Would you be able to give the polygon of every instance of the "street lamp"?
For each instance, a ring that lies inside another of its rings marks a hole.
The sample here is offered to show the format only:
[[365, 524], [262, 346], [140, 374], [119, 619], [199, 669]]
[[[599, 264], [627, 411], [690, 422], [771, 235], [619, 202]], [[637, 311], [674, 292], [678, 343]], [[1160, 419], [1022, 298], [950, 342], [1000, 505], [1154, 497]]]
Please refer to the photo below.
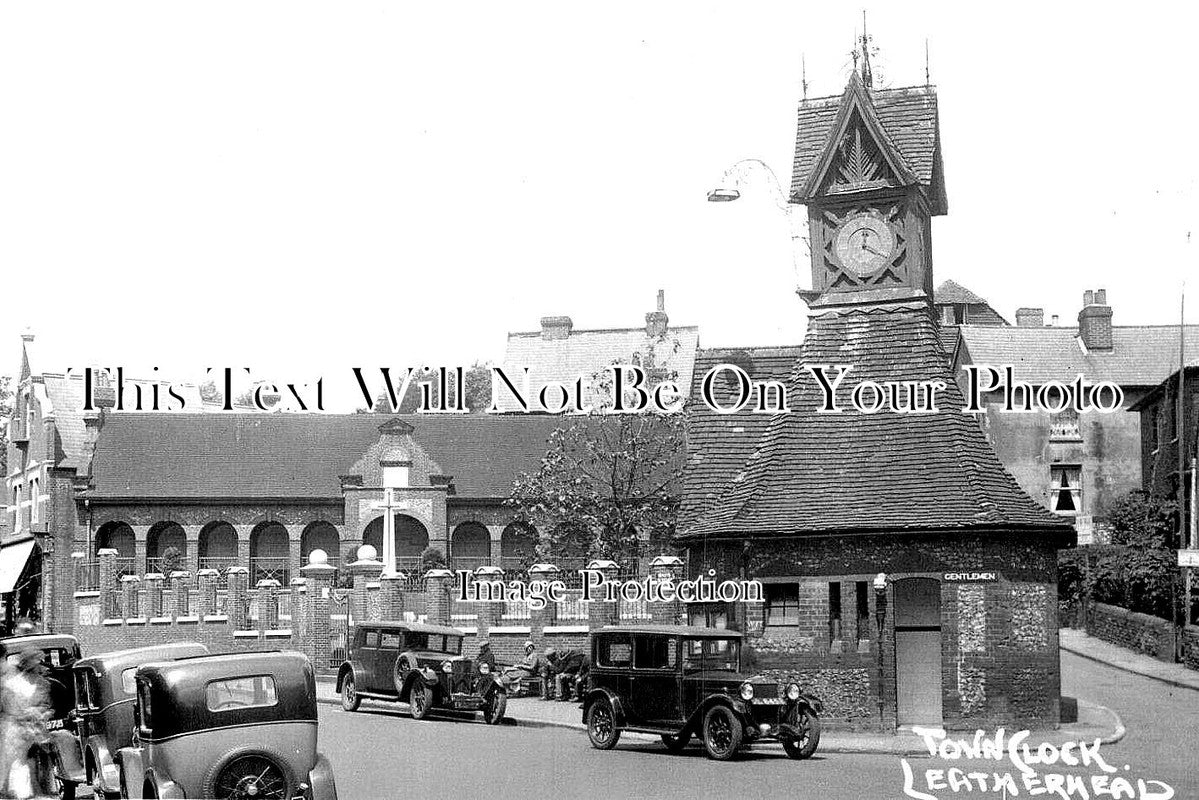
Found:
[[885, 626], [887, 599], [887, 589], [890, 577], [885, 573], [881, 572], [876, 575], [873, 581], [876, 603], [875, 611], [877, 630], [876, 646], [878, 673], [878, 707], [881, 726], [884, 720], [883, 677], [884, 673], [883, 654], [883, 634]]
[[725, 203], [734, 201], [741, 198], [741, 187], [751, 185], [754, 180], [763, 183], [778, 208], [786, 214], [791, 241], [791, 254], [797, 282], [799, 278], [800, 268], [796, 240], [803, 240], [806, 249], [808, 241], [806, 230], [795, 213], [774, 170], [761, 159], [749, 158], [737, 162], [725, 170], [717, 187], [708, 192], [707, 201], [715, 203]]

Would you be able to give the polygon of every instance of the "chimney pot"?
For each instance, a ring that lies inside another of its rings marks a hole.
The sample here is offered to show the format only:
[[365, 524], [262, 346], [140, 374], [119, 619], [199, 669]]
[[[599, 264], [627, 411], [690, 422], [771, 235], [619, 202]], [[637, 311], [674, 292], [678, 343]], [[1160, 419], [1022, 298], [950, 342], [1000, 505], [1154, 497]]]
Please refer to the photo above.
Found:
[[1057, 326], [1059, 321], [1059, 315], [1055, 314], [1051, 316], [1051, 321], [1050, 326]]
[[659, 289], [657, 293], [657, 312], [665, 312], [664, 303], [664, 290]]
[[1017, 327], [1044, 327], [1044, 312], [1043, 308], [1027, 307], [1017, 308], [1016, 316]]
[[1092, 293], [1087, 291], [1088, 301], [1078, 314], [1078, 334], [1087, 350], [1113, 350], [1112, 327], [1112, 309], [1106, 302], [1106, 290], [1100, 289]]
[[1106, 296], [1106, 289], [1097, 289], [1095, 292], [1095, 303], [1098, 305], [1107, 305]]
[[661, 337], [665, 336], [668, 326], [669, 319], [664, 309], [664, 290], [659, 289], [657, 295], [657, 310], [649, 312], [645, 315], [645, 329], [647, 337]]
[[1094, 302], [1094, 294], [1092, 290], [1085, 290], [1084, 295], [1083, 305], [1086, 306], [1092, 305]]
[[568, 316], [553, 316], [541, 318], [541, 335], [544, 340], [556, 340], [565, 339], [569, 337], [573, 327], [572, 319]]

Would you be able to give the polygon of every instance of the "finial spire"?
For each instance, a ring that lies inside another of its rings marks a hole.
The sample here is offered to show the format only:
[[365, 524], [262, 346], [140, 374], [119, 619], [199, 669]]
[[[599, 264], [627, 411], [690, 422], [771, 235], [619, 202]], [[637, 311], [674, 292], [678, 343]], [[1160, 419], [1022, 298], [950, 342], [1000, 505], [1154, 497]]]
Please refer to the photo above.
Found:
[[801, 74], [802, 96], [803, 100], [807, 101], [808, 85], [806, 77], [806, 56], [801, 53]]
[[930, 77], [929, 56], [929, 41], [926, 37], [925, 44], [925, 85], [926, 87], [931, 85]]
[[[862, 34], [860, 39], [861, 55], [861, 78], [865, 87], [872, 88], [872, 74], [869, 55], [869, 44], [871, 39], [867, 32], [866, 19], [866, 11], [863, 9], [863, 23]], [[857, 60], [855, 56], [855, 67]]]

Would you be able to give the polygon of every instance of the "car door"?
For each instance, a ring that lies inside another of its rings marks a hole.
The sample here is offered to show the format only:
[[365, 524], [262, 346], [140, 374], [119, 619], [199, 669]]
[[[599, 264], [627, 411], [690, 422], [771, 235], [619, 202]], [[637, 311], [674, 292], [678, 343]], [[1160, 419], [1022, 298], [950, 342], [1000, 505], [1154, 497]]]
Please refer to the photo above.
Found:
[[377, 677], [382, 687], [379, 691], [397, 692], [394, 679], [395, 662], [401, 651], [401, 646], [403, 639], [401, 632], [385, 630], [381, 632], [376, 663]]
[[362, 674], [358, 676], [359, 684], [363, 690], [374, 692], [380, 691], [376, 677], [376, 662], [379, 638], [379, 630], [367, 628], [363, 632], [360, 646], [357, 652], [357, 660], [362, 669]]
[[632, 707], [628, 710], [635, 724], [672, 727], [676, 723], [681, 722], [681, 677], [679, 667], [679, 637], [662, 634], [635, 635], [629, 694]]
[[596, 635], [593, 663], [591, 667], [591, 687], [609, 690], [626, 710], [630, 704], [629, 691], [630, 682], [629, 677], [632, 661], [632, 635], [627, 632], [604, 633]]

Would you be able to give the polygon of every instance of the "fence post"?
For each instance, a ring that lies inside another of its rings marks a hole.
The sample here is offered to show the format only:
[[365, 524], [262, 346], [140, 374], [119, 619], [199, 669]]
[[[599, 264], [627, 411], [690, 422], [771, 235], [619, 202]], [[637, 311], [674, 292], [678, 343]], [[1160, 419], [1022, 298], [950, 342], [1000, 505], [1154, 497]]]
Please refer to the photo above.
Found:
[[589, 610], [589, 626], [593, 631], [608, 625], [616, 625], [619, 621], [619, 603], [615, 601], [605, 601], [606, 589], [607, 585], [615, 579], [619, 571], [619, 566], [614, 561], [597, 559], [592, 561], [587, 565], [588, 569], [600, 572], [603, 579], [601, 586], [592, 588], [591, 592]]
[[102, 616], [106, 618], [116, 618], [119, 614], [118, 584], [116, 570], [116, 560], [118, 556], [118, 550], [110, 548], [101, 548], [97, 554], [99, 575], [98, 580], [98, 587], [100, 594], [100, 605]]
[[[491, 628], [499, 626], [505, 605], [501, 600], [494, 601], [480, 601], [473, 604], [476, 611], [476, 625], [480, 639], [487, 636]], [[505, 573], [503, 569], [497, 566], [481, 566], [474, 571], [474, 579], [476, 583], [504, 582]]]
[[306, 596], [306, 578], [296, 577], [291, 580], [291, 626], [293, 630], [293, 639], [301, 642], [309, 628], [307, 617], [308, 610]]
[[201, 619], [217, 614], [217, 585], [219, 578], [219, 570], [206, 568], [197, 571], [198, 597], [198, 605], [197, 612]]
[[259, 630], [274, 630], [278, 628], [278, 594], [281, 584], [276, 579], [263, 579], [258, 582], [256, 586], [258, 596], [259, 622]]
[[189, 610], [189, 589], [188, 585], [189, 573], [181, 570], [171, 572], [169, 579], [171, 587], [173, 604], [172, 615], [176, 617], [188, 616]]
[[313, 551], [309, 557], [309, 563], [300, 570], [305, 579], [307, 607], [306, 621], [310, 623], [302, 644], [303, 650], [311, 661], [314, 669], [319, 672], [327, 670], [331, 649], [331, 605], [335, 568], [327, 564], [327, 554], [318, 549]]
[[249, 626], [249, 613], [247, 598], [249, 575], [248, 567], [234, 566], [227, 569], [227, 605], [226, 612], [229, 622], [234, 630], [246, 630]]
[[127, 619], [139, 617], [138, 599], [141, 580], [140, 576], [132, 575], [126, 575], [121, 578], [123, 601], [123, 616]]
[[[530, 626], [535, 639], [539, 637], [542, 630], [546, 627], [552, 627], [556, 620], [557, 604], [547, 599], [543, 609], [536, 609], [530, 606]], [[539, 581], [547, 585], [558, 578], [560, 570], [556, 565], [548, 563], [538, 563], [529, 568], [530, 581]], [[543, 592], [543, 596], [547, 593]]]
[[426, 586], [428, 595], [427, 606], [428, 621], [432, 624], [450, 625], [450, 594], [453, 584], [453, 573], [446, 569], [431, 569], [425, 575]]
[[368, 585], [378, 581], [384, 567], [383, 563], [378, 561], [376, 549], [370, 545], [363, 545], [357, 549], [357, 560], [346, 566], [352, 577], [351, 606], [352, 617], [355, 621], [367, 619], [369, 612]]
[[380, 610], [381, 618], [385, 620], [403, 620], [405, 607], [404, 594], [404, 585], [406, 578], [402, 575], [395, 573], [390, 573], [379, 576], [380, 592]]
[[660, 586], [669, 584], [672, 588], [669, 593], [672, 598], [669, 602], [649, 602], [651, 618], [654, 624], [680, 624], [683, 620], [683, 606], [673, 589], [682, 578], [684, 566], [683, 562], [678, 556], [664, 555], [659, 555], [650, 562], [650, 575]]
[[165, 616], [163, 605], [163, 585], [165, 578], [161, 573], [146, 573], [145, 578], [146, 594], [147, 616], [151, 618], [160, 618]]

